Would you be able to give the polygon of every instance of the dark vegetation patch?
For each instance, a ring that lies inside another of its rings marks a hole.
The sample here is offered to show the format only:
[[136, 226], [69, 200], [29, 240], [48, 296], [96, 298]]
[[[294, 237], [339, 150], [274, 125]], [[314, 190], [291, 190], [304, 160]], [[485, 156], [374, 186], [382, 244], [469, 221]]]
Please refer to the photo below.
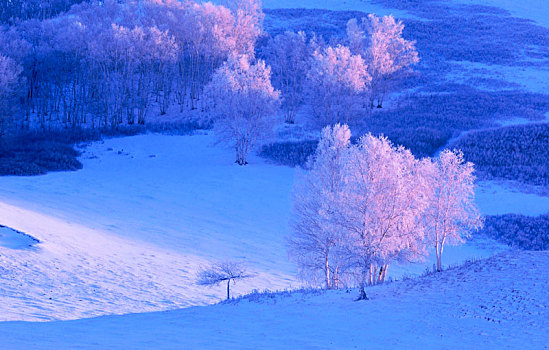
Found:
[[[447, 144], [450, 139], [467, 130], [493, 127], [495, 119], [507, 119], [518, 116], [534, 120], [538, 120], [544, 117], [542, 111], [549, 111], [549, 95], [520, 92], [485, 92], [461, 87], [453, 94], [414, 95], [410, 97], [400, 106], [386, 110], [377, 110], [370, 116], [365, 117], [363, 127], [351, 129], [359, 130], [358, 135], [370, 132], [375, 135], [385, 135], [394, 143], [409, 148], [416, 157], [432, 156]], [[487, 174], [500, 175], [499, 178], [519, 180], [536, 185], [549, 185], [549, 153], [542, 154], [544, 149], [549, 149], [549, 138], [542, 124], [534, 124], [528, 132], [529, 126], [508, 128], [482, 133], [474, 133], [452, 146], [463, 150], [470, 161], [476, 164], [478, 169]], [[293, 166], [303, 166], [308, 156], [314, 152], [316, 141], [301, 141], [299, 142], [279, 142], [264, 146], [260, 152], [261, 156], [281, 165]], [[540, 133], [538, 141], [531, 144], [528, 139]], [[529, 149], [524, 146], [519, 149], [514, 146], [518, 143], [531, 145]]]
[[80, 134], [78, 130], [65, 131], [42, 131], [22, 132], [15, 136], [4, 137], [0, 151], [0, 175], [38, 175], [47, 173], [48, 171], [77, 170], [82, 168], [82, 163], [77, 159], [80, 154], [73, 146], [75, 142], [81, 142], [93, 139], [98, 139], [99, 135]]
[[549, 214], [533, 217], [514, 214], [508, 214], [504, 215], [490, 216], [485, 217], [485, 228], [479, 232], [510, 246], [526, 250], [532, 250], [536, 251], [549, 249]]
[[348, 21], [353, 18], [359, 18], [366, 17], [367, 13], [356, 11], [337, 11], [318, 9], [265, 9], [264, 29], [269, 35], [273, 37], [286, 31], [294, 31], [292, 32], [304, 31], [308, 33], [315, 33], [322, 36], [325, 40], [337, 40], [341, 39], [345, 36], [346, 26]]
[[303, 167], [310, 155], [311, 155], [315, 152], [318, 142], [314, 140], [308, 140], [304, 141], [293, 141], [272, 143], [263, 146], [258, 154], [264, 158], [269, 160], [278, 165], [283, 165], [293, 167], [299, 166]]
[[0, 224], [0, 247], [12, 249], [28, 249], [42, 242], [38, 239], [28, 234]]
[[491, 130], [475, 132], [469, 134], [460, 139], [452, 146], [462, 150], [467, 160], [474, 163], [478, 172], [481, 177], [511, 180], [517, 180], [528, 184], [540, 186], [549, 186], [549, 123], [518, 126], [512, 126]]

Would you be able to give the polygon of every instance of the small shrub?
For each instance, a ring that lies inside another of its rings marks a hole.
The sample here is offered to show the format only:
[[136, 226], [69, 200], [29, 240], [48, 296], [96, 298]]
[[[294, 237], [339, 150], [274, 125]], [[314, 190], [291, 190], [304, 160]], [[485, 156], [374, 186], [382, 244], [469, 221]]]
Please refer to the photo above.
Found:
[[308, 158], [316, 149], [318, 141], [314, 140], [309, 141], [289, 142], [281, 142], [264, 145], [259, 154], [262, 157], [270, 160], [279, 165], [283, 165], [293, 167], [300, 166], [304, 166]]

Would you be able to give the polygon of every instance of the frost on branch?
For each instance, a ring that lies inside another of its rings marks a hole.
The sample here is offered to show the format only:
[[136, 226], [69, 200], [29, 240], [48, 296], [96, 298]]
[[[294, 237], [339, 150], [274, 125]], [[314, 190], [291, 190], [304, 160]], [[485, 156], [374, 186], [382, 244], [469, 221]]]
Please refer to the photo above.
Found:
[[371, 79], [364, 59], [359, 55], [353, 55], [347, 47], [339, 45], [335, 47], [328, 47], [323, 50], [316, 51], [313, 55], [311, 66], [308, 76], [307, 92], [313, 115], [314, 123], [321, 127], [336, 123], [347, 123], [351, 122], [361, 104], [362, 95], [367, 91]]
[[405, 25], [400, 21], [396, 21], [393, 16], [378, 17], [371, 14], [366, 18], [362, 18], [360, 23], [355, 19], [350, 20], [347, 25], [347, 34], [349, 45], [353, 53], [360, 55], [364, 58], [368, 66], [368, 72], [371, 78], [370, 107], [374, 108], [374, 102], [377, 101], [377, 107], [381, 109], [385, 95], [392, 86], [411, 72], [410, 67], [420, 61], [415, 46], [415, 42], [406, 40], [401, 36]]
[[483, 222], [478, 208], [475, 203], [474, 180], [474, 168], [472, 163], [464, 161], [463, 153], [459, 151], [444, 150], [433, 163], [430, 184], [432, 190], [430, 204], [425, 214], [425, 224], [428, 229], [428, 240], [435, 249], [436, 253], [436, 263], [437, 271], [442, 271], [442, 256], [445, 244], [462, 244], [471, 232], [483, 227]]
[[248, 55], [232, 56], [215, 72], [210, 83], [206, 88], [206, 93], [210, 101], [210, 105], [214, 127], [214, 131], [218, 141], [225, 143], [236, 150], [236, 163], [243, 165], [247, 164], [247, 155], [256, 145], [270, 136], [277, 121], [274, 115], [277, 110], [280, 93], [272, 87], [270, 79], [270, 67], [266, 66], [264, 61], [258, 60], [253, 63]]
[[344, 155], [350, 144], [350, 131], [347, 126], [337, 124], [332, 127], [323, 128], [321, 139], [314, 155], [310, 158], [307, 166], [308, 172], [300, 171], [296, 177], [293, 193], [292, 229], [293, 233], [287, 240], [290, 258], [297, 262], [300, 274], [305, 279], [315, 281], [324, 280], [326, 288], [336, 288], [340, 286], [340, 272], [344, 269], [345, 263], [340, 250], [343, 230], [333, 223], [333, 214], [337, 212], [338, 198], [343, 188], [342, 165]]
[[233, 284], [238, 280], [254, 277], [254, 274], [248, 273], [244, 264], [239, 262], [231, 261], [225, 261], [223, 262], [219, 262], [200, 270], [197, 275], [197, 284], [210, 287], [218, 285], [223, 282], [227, 282], [227, 299], [230, 299], [230, 283], [233, 282]]

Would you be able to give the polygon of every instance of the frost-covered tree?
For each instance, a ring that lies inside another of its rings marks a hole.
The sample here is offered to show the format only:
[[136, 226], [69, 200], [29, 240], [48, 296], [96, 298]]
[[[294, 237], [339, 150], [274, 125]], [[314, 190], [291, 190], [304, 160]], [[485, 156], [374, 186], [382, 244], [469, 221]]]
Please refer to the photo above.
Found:
[[22, 69], [18, 64], [11, 59], [0, 54], [0, 136], [4, 133], [5, 119], [12, 113], [14, 103], [14, 98], [18, 89], [20, 88], [20, 76]]
[[305, 171], [298, 172], [293, 190], [292, 233], [287, 239], [289, 255], [292, 260], [296, 261], [302, 278], [311, 280], [324, 279], [326, 288], [338, 287], [339, 277], [344, 266], [340, 249], [343, 237], [341, 228], [336, 224], [334, 217], [339, 211], [339, 197], [343, 188], [343, 161], [350, 144], [350, 129], [345, 125], [336, 124], [332, 127], [328, 126], [324, 128], [316, 151], [309, 160]]
[[415, 48], [415, 42], [406, 40], [401, 36], [405, 25], [400, 21], [396, 21], [392, 15], [380, 17], [371, 14], [366, 18], [362, 18], [360, 23], [355, 19], [351, 19], [347, 25], [347, 33], [349, 45], [353, 53], [361, 55], [366, 61], [368, 66], [368, 72], [371, 77], [370, 107], [374, 107], [376, 99], [378, 109], [382, 107], [384, 97], [391, 85], [395, 83], [411, 72], [410, 67], [419, 61], [418, 54]]
[[[363, 287], [368, 284], [382, 283], [385, 278], [389, 264], [395, 260], [410, 261], [423, 257], [425, 253], [423, 248], [424, 232], [420, 219], [428, 204], [428, 179], [424, 176], [423, 163], [415, 159], [411, 152], [401, 147], [396, 147], [386, 138], [367, 135], [361, 138], [357, 146], [350, 148], [347, 161], [345, 163], [345, 188], [342, 192], [339, 217], [340, 224], [349, 233], [344, 245], [350, 258], [354, 261], [359, 285]], [[364, 299], [365, 294], [362, 287], [361, 295]]]
[[340, 122], [345, 123], [351, 122], [357, 108], [360, 104], [361, 96], [367, 89], [371, 79], [364, 59], [359, 55], [353, 55], [347, 46], [330, 47], [314, 52], [308, 76], [307, 90], [308, 100], [312, 110], [314, 121], [320, 127]]
[[288, 240], [290, 257], [297, 262], [302, 276], [316, 282], [321, 275], [327, 288], [339, 286], [335, 282], [343, 276], [353, 278], [361, 287], [361, 298], [365, 298], [364, 286], [383, 282], [390, 264], [395, 261], [414, 261], [422, 259], [426, 255], [425, 244], [425, 227], [422, 220], [431, 199], [430, 161], [418, 160], [406, 148], [394, 146], [387, 138], [364, 135], [356, 146], [349, 143], [350, 133], [347, 126], [337, 126], [324, 128], [317, 150], [309, 163], [309, 170], [297, 178], [293, 199], [294, 208], [292, 222], [293, 232]]
[[243, 165], [247, 164], [247, 155], [261, 141], [269, 137], [277, 121], [274, 115], [277, 110], [280, 93], [271, 86], [270, 75], [270, 68], [261, 60], [252, 63], [247, 55], [241, 55], [230, 58], [214, 74], [211, 81], [206, 89], [211, 105], [212, 120], [214, 124], [214, 132], [218, 140], [227, 144], [236, 150], [236, 163]]
[[253, 56], [254, 54], [255, 42], [262, 32], [264, 15], [261, 4], [261, 0], [228, 0], [229, 8], [232, 9], [235, 17], [234, 35], [236, 44], [235, 53], [243, 55]]
[[474, 168], [473, 164], [464, 160], [463, 154], [459, 151], [444, 150], [433, 163], [431, 171], [430, 185], [432, 190], [429, 207], [425, 214], [425, 223], [428, 229], [428, 243], [435, 247], [437, 272], [442, 270], [442, 256], [445, 244], [460, 244], [467, 238], [472, 231], [481, 228], [483, 223], [480, 213], [475, 203]]
[[211, 266], [203, 268], [197, 273], [197, 284], [210, 287], [218, 285], [223, 282], [227, 282], [227, 301], [230, 297], [230, 286], [231, 282], [236, 283], [236, 281], [253, 277], [255, 276], [247, 271], [246, 267], [242, 262], [228, 261], [214, 263]]
[[304, 86], [306, 82], [306, 75], [309, 69], [311, 55], [312, 51], [304, 32], [300, 32], [296, 33], [288, 31], [273, 38], [269, 41], [263, 51], [266, 60], [270, 65], [272, 69], [272, 76], [273, 86], [281, 91], [282, 103], [282, 109], [284, 113], [284, 118], [286, 123], [294, 124], [297, 111], [303, 100]]
[[[36, 121], [43, 126], [47, 123], [59, 123], [74, 127], [82, 125], [117, 127], [121, 123], [143, 123], [153, 104], [163, 116], [175, 102], [181, 110], [203, 108], [206, 101], [201, 96], [213, 73], [232, 55], [245, 53], [253, 57], [255, 41], [261, 32], [262, 13], [258, 0], [233, 1], [230, 7], [192, 1], [126, 1], [106, 0], [101, 1], [85, 1], [52, 18], [30, 19], [9, 27], [0, 27], [0, 52], [21, 63], [26, 84], [26, 126]], [[54, 1], [29, 1], [28, 5], [44, 3], [54, 4]], [[11, 1], [8, 5], [15, 5], [26, 2]]]

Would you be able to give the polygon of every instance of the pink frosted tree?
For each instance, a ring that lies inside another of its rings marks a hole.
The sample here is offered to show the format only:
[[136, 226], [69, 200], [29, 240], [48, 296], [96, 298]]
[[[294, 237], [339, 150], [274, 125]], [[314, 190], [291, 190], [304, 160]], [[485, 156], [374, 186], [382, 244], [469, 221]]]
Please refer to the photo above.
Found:
[[350, 149], [345, 170], [345, 179], [346, 187], [341, 198], [340, 224], [348, 231], [348, 237], [345, 243], [350, 258], [355, 262], [356, 277], [361, 287], [361, 299], [365, 298], [364, 285], [375, 284], [384, 282], [389, 264], [396, 260], [412, 261], [421, 258], [425, 255], [424, 244], [424, 231], [419, 219], [428, 205], [428, 180], [423, 174], [423, 163], [418, 161], [408, 150], [392, 145], [389, 139], [367, 135], [361, 138], [358, 145]]
[[482, 227], [483, 222], [478, 209], [475, 203], [474, 168], [473, 164], [464, 160], [462, 152], [456, 151], [444, 150], [432, 165], [430, 182], [431, 192], [430, 204], [425, 214], [425, 223], [428, 229], [428, 243], [435, 247], [436, 257], [436, 265], [437, 271], [442, 271], [442, 255], [445, 244], [461, 244], [469, 236], [471, 232]]
[[430, 203], [430, 161], [418, 160], [406, 149], [392, 145], [386, 138], [367, 135], [361, 138], [358, 145], [350, 145], [350, 133], [347, 126], [336, 125], [324, 129], [316, 152], [310, 161], [308, 172], [299, 175], [294, 188], [293, 202], [294, 206], [292, 223], [293, 233], [288, 239], [290, 257], [297, 262], [303, 277], [310, 277], [315, 283], [322, 274], [326, 287], [338, 287], [338, 281], [353, 279], [361, 286], [361, 299], [366, 297], [363, 287], [384, 282], [390, 264], [395, 261], [419, 261], [426, 255], [425, 242], [425, 227], [421, 219]]
[[313, 55], [310, 70], [308, 74], [307, 93], [314, 120], [317, 125], [322, 127], [339, 122], [344, 123], [349, 123], [355, 115], [356, 110], [360, 105], [361, 96], [368, 89], [368, 85], [371, 79], [364, 59], [359, 55], [353, 55], [347, 46], [338, 46], [334, 48], [330, 46], [323, 50], [317, 50]]
[[214, 125], [214, 131], [217, 139], [235, 149], [236, 155], [236, 163], [243, 165], [247, 164], [247, 155], [257, 144], [271, 135], [274, 127], [278, 122], [274, 116], [277, 111], [280, 93], [271, 86], [270, 75], [270, 69], [262, 60], [258, 60], [254, 63], [250, 62], [250, 58], [244, 54], [234, 57], [230, 57], [214, 74], [211, 81], [205, 90], [211, 105], [211, 118], [207, 117]]
[[261, 4], [261, 0], [228, 0], [228, 7], [233, 11], [235, 19], [235, 23], [233, 31], [236, 45], [235, 49], [235, 53], [242, 54], [250, 56], [254, 55], [255, 44], [263, 29], [263, 23], [264, 15]]
[[284, 115], [285, 122], [291, 124], [295, 122], [297, 111], [303, 100], [304, 86], [306, 82], [305, 78], [309, 68], [312, 52], [311, 45], [308, 44], [306, 36], [304, 32], [287, 32], [278, 35], [269, 41], [263, 53], [267, 61], [271, 64], [273, 75], [273, 85], [282, 92], [282, 108]]
[[334, 214], [340, 211], [337, 207], [343, 186], [343, 163], [345, 155], [350, 145], [350, 129], [345, 125], [336, 124], [332, 127], [328, 126], [322, 130], [322, 135], [315, 153], [309, 160], [306, 167], [308, 171], [302, 171], [298, 173], [293, 191], [292, 234], [287, 238], [289, 255], [292, 260], [296, 261], [302, 278], [315, 281], [319, 278], [324, 280], [326, 288], [338, 287], [340, 276], [345, 266], [339, 250], [343, 236], [341, 228], [334, 223]]
[[393, 16], [387, 16], [379, 17], [371, 14], [366, 18], [362, 18], [360, 23], [355, 19], [351, 19], [347, 25], [347, 34], [350, 48], [354, 54], [360, 54], [368, 64], [368, 72], [371, 77], [370, 107], [374, 107], [376, 99], [378, 109], [382, 107], [384, 97], [391, 85], [400, 80], [411, 72], [410, 67], [420, 61], [415, 46], [415, 42], [406, 40], [401, 36], [405, 25], [400, 21], [396, 21]]

